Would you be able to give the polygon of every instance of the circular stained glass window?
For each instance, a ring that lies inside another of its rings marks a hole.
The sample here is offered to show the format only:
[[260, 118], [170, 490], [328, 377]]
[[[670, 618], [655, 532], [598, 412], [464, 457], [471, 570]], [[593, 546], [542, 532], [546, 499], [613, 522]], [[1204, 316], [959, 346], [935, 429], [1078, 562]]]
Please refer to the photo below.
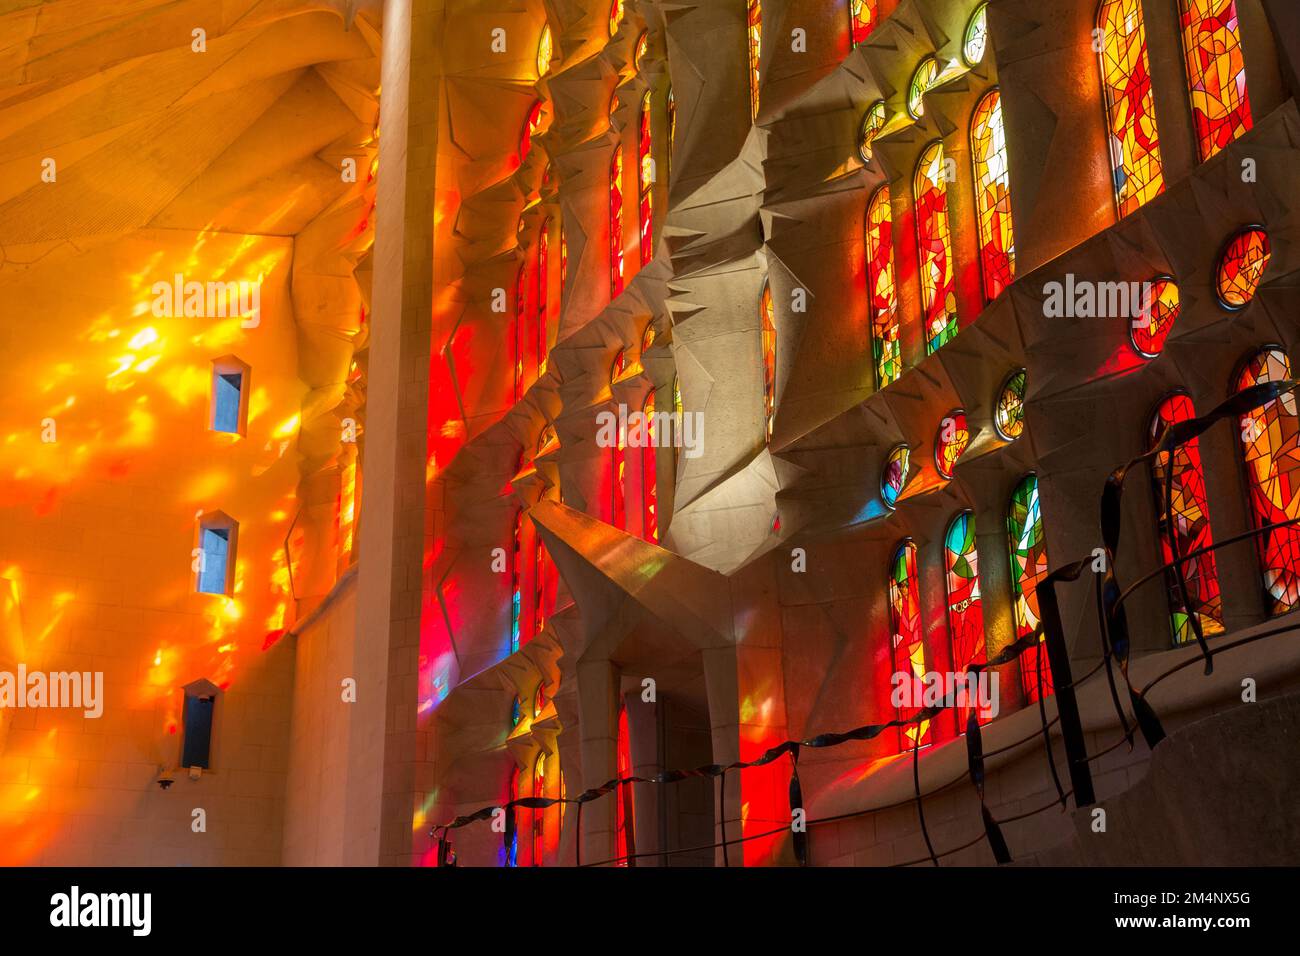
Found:
[[886, 109], [884, 101], [880, 100], [872, 104], [867, 110], [863, 117], [860, 128], [858, 148], [859, 155], [864, 163], [870, 162], [872, 158], [872, 145], [886, 123]]
[[987, 3], [982, 3], [975, 11], [968, 24], [964, 38], [963, 53], [967, 64], [972, 67], [977, 66], [983, 60], [987, 47], [988, 38], [987, 27]]
[[1024, 408], [1026, 377], [1026, 371], [1021, 369], [1014, 372], [1006, 379], [999, 392], [994, 418], [995, 427], [1000, 437], [1008, 441], [1016, 440], [1024, 433]]
[[1260, 227], [1249, 227], [1234, 235], [1227, 245], [1220, 259], [1217, 272], [1217, 291], [1221, 304], [1230, 311], [1244, 308], [1254, 297], [1271, 256], [1271, 244], [1267, 233]]
[[1172, 277], [1162, 276], [1151, 281], [1149, 308], [1144, 308], [1142, 315], [1130, 324], [1130, 343], [1137, 353], [1146, 358], [1154, 358], [1161, 352], [1168, 335], [1180, 312], [1180, 292]]
[[963, 410], [958, 409], [951, 412], [943, 419], [935, 440], [935, 458], [936, 466], [941, 476], [946, 479], [953, 478], [955, 464], [968, 445], [970, 437], [967, 425], [967, 417]]
[[924, 113], [923, 94], [932, 87], [938, 75], [939, 70], [937, 60], [932, 56], [921, 61], [914, 74], [909, 89], [907, 106], [910, 114], [914, 119], [920, 119]]
[[881, 478], [881, 496], [884, 503], [889, 509], [893, 510], [904, 487], [907, 476], [910, 454], [907, 445], [899, 445], [890, 452], [883, 470]]

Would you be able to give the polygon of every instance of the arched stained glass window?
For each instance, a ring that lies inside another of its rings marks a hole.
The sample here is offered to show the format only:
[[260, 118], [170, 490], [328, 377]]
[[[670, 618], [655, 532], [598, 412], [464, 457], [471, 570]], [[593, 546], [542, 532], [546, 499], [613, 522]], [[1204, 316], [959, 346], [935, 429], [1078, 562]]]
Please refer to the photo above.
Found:
[[[674, 435], [681, 432], [683, 420], [683, 402], [679, 375], [675, 375], [673, 381], [672, 392]], [[678, 465], [680, 460], [681, 446], [679, 442], [673, 441], [673, 472], [676, 476]]]
[[648, 50], [648, 32], [643, 31], [638, 38], [634, 51], [633, 66], [635, 70], [640, 71], [642, 67], [643, 60]]
[[963, 46], [963, 55], [969, 67], [974, 67], [981, 63], [986, 52], [988, 40], [987, 13], [987, 3], [981, 3], [976, 9], [969, 20], [964, 37]]
[[919, 64], [910, 81], [907, 104], [908, 112], [915, 119], [920, 119], [924, 114], [924, 94], [933, 87], [939, 73], [938, 61], [935, 57], [931, 56], [923, 59]]
[[888, 509], [893, 510], [906, 484], [910, 460], [910, 451], [905, 444], [900, 444], [891, 450], [882, 471], [881, 484], [881, 498]]
[[987, 93], [976, 106], [971, 125], [971, 138], [977, 218], [984, 295], [986, 302], [991, 302], [1013, 282], [1015, 267], [1014, 227], [1011, 212], [1008, 155], [999, 90], [995, 88]]
[[1221, 256], [1217, 272], [1217, 291], [1220, 302], [1226, 309], [1235, 310], [1243, 308], [1254, 298], [1271, 257], [1271, 244], [1267, 233], [1259, 227], [1250, 227], [1239, 232], [1232, 237]]
[[647, 421], [647, 441], [642, 448], [643, 520], [643, 534], [646, 540], [655, 542], [659, 540], [657, 517], [657, 487], [656, 470], [657, 436], [655, 420], [655, 399], [652, 390], [646, 397], [643, 410]]
[[[1288, 393], [1244, 415], [1239, 429], [1247, 475], [1251, 508], [1256, 528], [1300, 517], [1300, 420], [1297, 416], [1296, 393]], [[1295, 609], [1300, 602], [1300, 526], [1292, 525], [1267, 532], [1257, 537], [1261, 566], [1272, 613], [1278, 614]], [[1291, 380], [1289, 357], [1281, 348], [1271, 347], [1260, 351], [1245, 364], [1236, 382], [1238, 391], [1257, 384]]]
[[[537, 808], [532, 811], [532, 866], [543, 866], [545, 846], [545, 808]], [[532, 787], [532, 796], [536, 798], [544, 798], [546, 794], [546, 762], [545, 753], [539, 753], [534, 764]]]
[[851, 47], [855, 48], [866, 40], [877, 24], [878, 16], [877, 8], [878, 0], [848, 0], [848, 8], [850, 16], [850, 29]]
[[561, 306], [563, 303], [563, 294], [567, 282], [568, 260], [568, 249], [567, 238], [562, 220], [560, 226], [560, 267], [561, 289]]
[[540, 636], [546, 626], [546, 597], [548, 582], [548, 568], [547, 553], [540, 534], [535, 534], [534, 541], [534, 601], [533, 638]]
[[935, 443], [935, 457], [936, 467], [942, 478], [951, 479], [954, 475], [955, 464], [969, 444], [970, 436], [965, 412], [959, 409], [951, 412], [944, 418], [937, 433]]
[[1004, 382], [1000, 389], [994, 415], [995, 428], [1001, 438], [1007, 441], [1014, 441], [1024, 433], [1024, 410], [1026, 379], [1026, 370], [1020, 369], [1011, 374]]
[[524, 357], [526, 353], [526, 347], [528, 320], [528, 287], [530, 279], [527, 257], [517, 272], [516, 281], [513, 387], [513, 400], [516, 404], [522, 399], [524, 388]]
[[[974, 515], [968, 511], [956, 516], [947, 529], [944, 543], [948, 623], [952, 649], [953, 671], [958, 674], [965, 672], [970, 666], [987, 661], [981, 595], [978, 577], [978, 560]], [[961, 708], [957, 715], [959, 732], [964, 732], [968, 719], [970, 708]], [[986, 723], [988, 718], [981, 718], [980, 723]]]
[[610, 168], [609, 207], [610, 266], [611, 299], [617, 297], [623, 291], [624, 273], [623, 230], [623, 153], [621, 144], [615, 148]]
[[[922, 681], [927, 670], [920, 606], [916, 548], [911, 540], [904, 540], [894, 554], [889, 581], [889, 591], [891, 630], [891, 647], [893, 674], [904, 674], [909, 680]], [[930, 721], [923, 720], [917, 723], [902, 726], [899, 731], [899, 750], [909, 750], [917, 745], [924, 746], [930, 743]], [[923, 708], [915, 706], [897, 708], [898, 720], [909, 720]]]
[[[626, 528], [626, 434], [623, 428], [618, 428], [611, 447], [611, 514], [610, 523], [615, 527], [621, 529]], [[611, 387], [625, 372], [627, 367], [625, 351], [620, 349], [615, 358], [610, 375]]]
[[668, 146], [666, 154], [666, 182], [671, 182], [671, 165], [674, 147], [677, 121], [677, 112], [673, 90], [670, 86], [667, 93], [668, 141]]
[[521, 133], [519, 147], [519, 159], [520, 165], [526, 160], [530, 152], [533, 137], [540, 132], [543, 109], [543, 102], [539, 100], [534, 103], [530, 109], [523, 129]]
[[759, 111], [761, 43], [762, 35], [762, 20], [760, 0], [747, 0], [747, 27], [748, 77], [751, 112], [751, 120], [756, 120]]
[[1028, 700], [1032, 702], [1039, 700], [1039, 678], [1044, 696], [1052, 693], [1052, 679], [1042, 636], [1037, 588], [1048, 572], [1047, 558], [1037, 476], [1030, 474], [1023, 479], [1013, 492], [1007, 517], [1008, 539], [1011, 562], [1011, 586], [1016, 640], [1038, 633], [1039, 641], [1020, 656], [1022, 684]]
[[[504, 866], [509, 867], [517, 867], [519, 842], [518, 835], [518, 809], [510, 808], [507, 812], [505, 842], [505, 857]], [[507, 804], [519, 799], [521, 772], [519, 766], [514, 766], [511, 771], [508, 784]]]
[[956, 336], [958, 329], [956, 306], [956, 288], [946, 189], [947, 171], [942, 142], [936, 141], [925, 148], [917, 165], [913, 181], [919, 262], [919, 272], [924, 313], [927, 354], [931, 354]]
[[624, 17], [625, 4], [624, 0], [613, 0], [610, 11], [608, 21], [608, 31], [611, 38], [617, 33]]
[[1180, 313], [1180, 291], [1175, 281], [1169, 276], [1159, 276], [1150, 283], [1149, 303], [1145, 303], [1138, 318], [1130, 323], [1130, 342], [1135, 351], [1144, 358], [1155, 358], [1162, 350], [1173, 325]]
[[864, 163], [870, 162], [872, 158], [872, 147], [875, 140], [886, 124], [887, 117], [885, 104], [883, 100], [878, 100], [870, 106], [864, 114], [860, 127], [858, 153]]
[[524, 516], [524, 509], [518, 509], [513, 526], [512, 543], [511, 585], [510, 649], [512, 653], [519, 650], [521, 643], [522, 611], [522, 582], [523, 562], [522, 539]]
[[1101, 70], [1108, 123], [1108, 141], [1113, 174], [1113, 185], [1119, 218], [1125, 217], [1162, 192], [1164, 183], [1141, 0], [1103, 0], [1097, 12], [1101, 43]]
[[[1171, 531], [1176, 542], [1179, 558], [1213, 544], [1204, 475], [1197, 439], [1193, 439], [1173, 450], [1172, 477], [1170, 473], [1170, 453], [1165, 453], [1151, 463], [1162, 565], [1175, 560], [1170, 544]], [[1194, 639], [1189, 615], [1196, 614], [1203, 633], [1207, 635], [1223, 632], [1221, 598], [1214, 552], [1207, 552], [1182, 562], [1182, 570], [1187, 586], [1186, 595], [1180, 589], [1177, 576], [1172, 569], [1166, 573], [1173, 643], [1182, 644]], [[1149, 428], [1148, 447], [1153, 447], [1169, 425], [1195, 418], [1193, 403], [1185, 393], [1168, 396], [1158, 407]], [[1170, 508], [1167, 512], [1165, 481], [1172, 479]]]
[[[631, 858], [635, 855], [634, 797], [633, 784], [627, 783], [620, 785], [616, 801], [616, 854], [620, 859], [617, 866], [635, 866], [635, 860]], [[617, 719], [616, 754], [616, 772], [619, 780], [624, 780], [632, 775], [632, 764], [627, 710], [624, 704], [619, 710]]]
[[638, 168], [640, 235], [640, 260], [643, 267], [653, 258], [653, 200], [652, 195], [655, 176], [655, 165], [652, 153], [651, 126], [651, 94], [647, 91], [642, 98], [639, 121]]
[[865, 236], [866, 272], [874, 365], [878, 388], [883, 388], [897, 379], [902, 370], [899, 319], [893, 245], [892, 211], [888, 186], [883, 184], [872, 196], [867, 208]]
[[1180, 0], [1182, 36], [1190, 98], [1201, 161], [1208, 160], [1253, 127], [1253, 122], [1247, 89], [1244, 59], [1235, 0]]
[[542, 224], [538, 247], [537, 290], [537, 361], [539, 378], [545, 369], [549, 353], [549, 320], [548, 309], [549, 275], [549, 236], [553, 221], [548, 217]]
[[539, 79], [545, 76], [549, 69], [553, 51], [552, 32], [548, 22], [543, 27], [539, 40], [536, 57], [537, 70]]
[[765, 441], [770, 442], [773, 433], [776, 399], [776, 359], [777, 337], [774, 321], [774, 306], [769, 284], [765, 281], [761, 301], [761, 312], [762, 328], [761, 341], [764, 376], [764, 429]]

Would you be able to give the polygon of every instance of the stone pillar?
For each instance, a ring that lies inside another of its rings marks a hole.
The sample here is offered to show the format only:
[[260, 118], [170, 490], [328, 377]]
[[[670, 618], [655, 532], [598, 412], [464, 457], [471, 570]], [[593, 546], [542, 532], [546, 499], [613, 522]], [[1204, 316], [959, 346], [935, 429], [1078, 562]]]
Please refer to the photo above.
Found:
[[441, 29], [443, 0], [386, 0], [383, 17], [382, 96], [372, 320], [367, 401], [367, 439], [363, 463], [366, 485], [362, 504], [366, 533], [361, 537], [356, 607], [357, 623], [353, 665], [358, 692], [353, 714], [343, 858], [348, 865], [403, 865], [412, 862], [412, 822], [415, 805], [417, 673], [425, 525], [425, 469], [432, 290], [433, 195]]

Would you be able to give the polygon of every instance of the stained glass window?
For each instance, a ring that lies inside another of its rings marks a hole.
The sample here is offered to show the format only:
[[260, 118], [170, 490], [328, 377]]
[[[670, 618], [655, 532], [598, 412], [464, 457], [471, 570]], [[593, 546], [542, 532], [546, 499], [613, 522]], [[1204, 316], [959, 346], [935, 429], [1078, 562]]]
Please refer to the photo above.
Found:
[[643, 410], [647, 420], [648, 441], [642, 448], [643, 519], [643, 534], [646, 540], [655, 542], [659, 540], [657, 520], [656, 444], [654, 391], [647, 395]]
[[941, 424], [935, 440], [935, 462], [940, 475], [947, 480], [953, 477], [955, 464], [968, 445], [970, 438], [965, 411], [955, 410], [947, 415]]
[[653, 257], [653, 228], [652, 191], [655, 175], [651, 135], [651, 94], [646, 91], [642, 100], [639, 120], [638, 169], [640, 235], [640, 262], [644, 267]]
[[1039, 675], [1044, 694], [1052, 694], [1052, 679], [1041, 632], [1037, 587], [1048, 572], [1047, 558], [1037, 476], [1032, 474], [1025, 477], [1013, 492], [1007, 517], [1008, 539], [1011, 562], [1011, 586], [1016, 640], [1038, 632], [1040, 641], [1020, 655], [1022, 684], [1028, 700], [1032, 702], [1039, 700]]
[[[674, 430], [680, 430], [683, 416], [683, 402], [679, 375], [675, 375], [673, 380], [672, 395], [674, 418]], [[680, 458], [681, 447], [679, 443], [674, 442], [673, 449], [673, 467], [675, 476]]]
[[534, 697], [534, 702], [533, 707], [535, 720], [540, 717], [547, 703], [545, 691], [545, 681], [540, 681], [537, 686]]
[[1141, 0], [1103, 0], [1098, 11], [1101, 48], [1101, 70], [1108, 123], [1108, 141], [1113, 174], [1113, 184], [1119, 218], [1125, 217], [1162, 192], [1164, 183]]
[[613, 0], [609, 14], [608, 25], [609, 37], [613, 37], [617, 32], [624, 17], [624, 11], [625, 5], [624, 0]]
[[519, 148], [519, 160], [521, 164], [526, 160], [530, 152], [533, 137], [540, 131], [543, 107], [542, 101], [537, 100], [530, 109], [523, 129], [521, 133]]
[[1247, 90], [1244, 59], [1235, 0], [1181, 0], [1181, 26], [1191, 104], [1201, 160], [1207, 160], [1252, 128], [1253, 122]]
[[534, 603], [533, 638], [541, 635], [545, 627], [546, 619], [545, 611], [548, 576], [547, 554], [540, 534], [535, 534], [534, 541]]
[[946, 189], [947, 172], [942, 141], [935, 141], [924, 150], [918, 163], [913, 181], [922, 302], [925, 316], [925, 334], [928, 355], [934, 352], [957, 335], [956, 288]]
[[[1171, 510], [1167, 513], [1165, 506], [1165, 482], [1169, 476], [1170, 454], [1165, 453], [1152, 463], [1152, 472], [1162, 565], [1175, 560], [1168, 537], [1172, 528], [1180, 557], [1212, 544], [1205, 479], [1197, 439], [1193, 439], [1173, 450]], [[1172, 569], [1166, 574], [1171, 620], [1173, 644], [1182, 644], [1194, 639], [1189, 616], [1195, 613], [1204, 634], [1220, 633], [1223, 629], [1220, 591], [1214, 552], [1206, 553], [1182, 562], [1182, 570], [1187, 586], [1186, 596], [1180, 589], [1177, 577]], [[1149, 447], [1154, 446], [1169, 425], [1195, 418], [1193, 403], [1187, 394], [1170, 395], [1158, 407], [1149, 428]]]
[[610, 270], [611, 290], [611, 299], [622, 293], [624, 277], [623, 229], [622, 225], [623, 207], [623, 189], [622, 185], [623, 163], [622, 145], [618, 145], [615, 149], [610, 168], [609, 203]]
[[865, 228], [866, 274], [868, 288], [868, 303], [875, 373], [878, 388], [883, 388], [897, 379], [902, 370], [899, 321], [893, 251], [892, 212], [888, 185], [883, 185], [873, 195], [868, 205]]
[[850, 29], [851, 47], [855, 48], [866, 40], [877, 24], [877, 8], [878, 0], [848, 0], [848, 6], [850, 17]]
[[637, 40], [634, 52], [633, 65], [635, 70], [639, 71], [642, 67], [642, 63], [648, 49], [648, 32], [643, 31]]
[[526, 342], [528, 307], [528, 290], [529, 276], [527, 259], [516, 274], [516, 293], [513, 392], [513, 400], [516, 404], [522, 399], [524, 378], [524, 357], [526, 353]]
[[[618, 428], [611, 450], [611, 524], [620, 529], [625, 528], [626, 520], [626, 434], [623, 428]], [[620, 350], [617, 354], [611, 370], [611, 384], [618, 381], [626, 370], [626, 359], [624, 350]]]
[[982, 62], [987, 48], [988, 39], [987, 16], [987, 3], [982, 3], [974, 12], [970, 19], [964, 36], [963, 49], [964, 58], [969, 66], [974, 67]]
[[537, 361], [539, 378], [545, 369], [549, 352], [549, 327], [548, 304], [549, 268], [549, 236], [553, 221], [548, 217], [542, 224], [538, 247], [537, 284], [536, 292], [537, 300]]
[[544, 24], [539, 40], [536, 57], [537, 70], [539, 79], [548, 72], [553, 51], [552, 33], [549, 24]]
[[522, 717], [522, 703], [520, 698], [517, 694], [512, 700], [511, 713], [511, 728], [517, 727]]
[[563, 294], [565, 286], [567, 282], [568, 252], [567, 237], [564, 229], [563, 222], [561, 222], [560, 229], [560, 267], [561, 289], [561, 305], [563, 301]]
[[922, 60], [914, 73], [910, 83], [908, 95], [907, 106], [910, 115], [915, 119], [920, 119], [924, 113], [924, 95], [934, 84], [938, 76], [939, 68], [936, 58], [930, 56]]
[[[1239, 428], [1248, 480], [1251, 507], [1256, 528], [1300, 517], [1300, 420], [1297, 416], [1296, 393], [1288, 393], [1244, 416]], [[1292, 525], [1264, 533], [1257, 540], [1265, 586], [1274, 614], [1290, 611], [1300, 604], [1300, 526]], [[1289, 357], [1279, 348], [1267, 348], [1252, 357], [1238, 375], [1238, 390], [1262, 383], [1291, 380]]]
[[995, 88], [987, 93], [976, 106], [971, 125], [971, 137], [977, 220], [985, 302], [992, 302], [1013, 281], [1015, 264], [1014, 230], [1011, 212], [1008, 155], [999, 90]]
[[[630, 866], [635, 863], [631, 858], [635, 853], [634, 800], [633, 785], [628, 783], [620, 786], [616, 801], [616, 855], [622, 858], [617, 866]], [[620, 781], [632, 776], [632, 764], [627, 710], [625, 705], [620, 707], [617, 720], [616, 753], [616, 774]]]
[[[532, 866], [541, 866], [544, 860], [545, 814], [545, 808], [533, 809], [532, 844]], [[545, 798], [546, 762], [544, 753], [539, 753], [534, 764], [532, 797]]]
[[1001, 438], [1008, 441], [1016, 440], [1022, 435], [1025, 427], [1024, 412], [1026, 373], [1025, 369], [1019, 369], [1011, 374], [1004, 382], [1000, 389], [994, 415], [995, 428]]
[[1254, 297], [1271, 256], [1271, 243], [1266, 231], [1253, 227], [1238, 232], [1229, 242], [1220, 259], [1217, 274], [1217, 292], [1222, 305], [1231, 310], [1243, 309]]
[[881, 498], [888, 509], [894, 509], [907, 480], [910, 458], [910, 451], [907, 446], [900, 444], [891, 450], [882, 471], [881, 482]]
[[[958, 674], [965, 672], [972, 664], [982, 663], [987, 659], [984, 632], [981, 594], [978, 576], [978, 559], [974, 516], [970, 511], [956, 516], [947, 529], [944, 542], [948, 623], [951, 642], [953, 671]], [[964, 732], [970, 708], [961, 708], [957, 715], [959, 732]], [[981, 718], [980, 723], [986, 723], [988, 718]]]
[[[519, 811], [513, 807], [509, 812], [510, 816], [510, 831], [505, 866], [510, 867], [518, 867], [518, 819]], [[519, 798], [521, 769], [516, 766], [512, 768], [508, 788], [508, 802], [512, 802]]]
[[1162, 350], [1173, 325], [1180, 313], [1180, 291], [1175, 281], [1169, 276], [1160, 276], [1150, 282], [1149, 300], [1144, 303], [1139, 317], [1130, 323], [1130, 342], [1135, 351], [1144, 358], [1155, 358]]
[[673, 91], [670, 86], [667, 94], [668, 140], [668, 148], [666, 154], [665, 181], [670, 183], [671, 171], [671, 165], [675, 140], [677, 120], [677, 113]]
[[863, 117], [860, 128], [858, 152], [860, 157], [865, 164], [872, 160], [872, 146], [875, 140], [886, 124], [886, 107], [883, 100], [878, 100], [869, 107]]
[[[893, 558], [889, 584], [892, 665], [894, 674], [904, 674], [910, 679], [922, 680], [927, 670], [920, 609], [916, 548], [912, 541], [906, 540], [898, 548]], [[919, 743], [922, 747], [930, 742], [930, 721], [925, 720], [899, 728], [899, 750], [909, 750]], [[923, 709], [914, 702], [914, 706], [897, 708], [898, 720], [907, 720]]]
[[511, 588], [510, 649], [512, 653], [519, 650], [521, 642], [522, 604], [522, 580], [523, 562], [522, 539], [524, 513], [521, 508], [516, 513], [513, 529], [512, 543]]
[[762, 24], [760, 0], [747, 0], [748, 78], [752, 121], [757, 118], [759, 107], [759, 91]]
[[765, 282], [761, 300], [761, 313], [762, 327], [761, 342], [764, 373], [764, 427], [765, 441], [770, 441], [773, 433], [776, 399], [776, 357], [777, 337], [774, 322], [774, 306], [769, 284]]

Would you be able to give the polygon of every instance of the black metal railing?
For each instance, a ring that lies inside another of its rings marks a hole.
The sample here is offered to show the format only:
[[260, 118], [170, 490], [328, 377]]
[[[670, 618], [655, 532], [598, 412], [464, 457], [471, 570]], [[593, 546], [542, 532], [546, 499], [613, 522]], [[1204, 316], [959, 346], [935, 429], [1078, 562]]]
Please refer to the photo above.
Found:
[[[927, 855], [895, 865], [932, 864], [986, 840], [997, 864], [1013, 860], [1001, 828], [1051, 809], [1092, 806], [1096, 800], [1090, 764], [1120, 747], [1131, 744], [1138, 729], [1149, 747], [1155, 747], [1167, 734], [1149, 699], [1150, 690], [1172, 675], [1199, 662], [1211, 675], [1215, 656], [1282, 633], [1300, 633], [1300, 625], [1284, 624], [1210, 648], [1194, 609], [1186, 607], [1198, 654], [1171, 666], [1139, 688], [1132, 683], [1130, 633], [1124, 605], [1141, 586], [1171, 574], [1185, 603], [1189, 592], [1183, 568], [1188, 561], [1227, 546], [1300, 523], [1300, 517], [1258, 527], [1181, 555], [1172, 513], [1173, 452], [1225, 418], [1238, 418], [1298, 389], [1298, 382], [1287, 381], [1255, 385], [1234, 395], [1206, 415], [1170, 424], [1150, 450], [1113, 471], [1106, 480], [1100, 504], [1103, 559], [1099, 570], [1095, 553], [1054, 569], [1037, 586], [1041, 627], [966, 670], [970, 674], [1008, 664], [1041, 643], [1046, 648], [1058, 715], [1048, 719], [1041, 667], [1037, 667], [1039, 727], [1027, 736], [986, 753], [979, 719], [973, 708], [966, 727], [967, 767], [960, 775], [930, 790], [922, 792], [919, 773], [920, 733], [915, 733], [912, 751], [913, 793], [904, 800], [828, 817], [804, 820], [803, 829], [792, 825], [804, 802], [797, 769], [801, 749], [819, 749], [873, 739], [887, 730], [930, 721], [948, 709], [946, 705], [925, 708], [910, 717], [800, 740], [786, 740], [753, 760], [661, 772], [653, 777], [618, 777], [571, 798], [526, 797], [483, 808], [432, 828], [439, 865], [454, 865], [450, 832], [505, 811], [504, 843], [509, 852], [516, 809], [544, 810], [562, 804], [576, 805], [575, 865], [633, 864], [638, 858], [722, 850], [724, 865], [730, 865], [729, 847], [789, 832], [796, 862], [808, 865], [808, 828], [914, 805]], [[584, 805], [635, 784], [666, 785], [701, 777], [718, 779], [718, 805], [724, 809], [717, 842], [696, 847], [654, 850], [583, 863], [581, 856], [581, 818]], [[1122, 589], [1115, 571], [1121, 536], [1121, 507], [1125, 482], [1134, 469], [1154, 463], [1167, 454], [1170, 464], [1163, 476], [1163, 515], [1171, 560]], [[726, 774], [770, 764], [788, 754], [792, 763], [789, 795], [792, 823], [729, 840], [725, 816]], [[1057, 798], [1040, 807], [998, 820], [985, 802], [986, 760], [1037, 740], [1041, 741]], [[1073, 677], [1056, 587], [1076, 582], [1092, 569], [1102, 654], [1099, 663], [1077, 680]], [[981, 831], [963, 844], [936, 852], [925, 818], [925, 800], [957, 787], [967, 777], [981, 805]], [[1103, 671], [1122, 732], [1118, 740], [1095, 753], [1088, 753], [1075, 690]], [[1070, 786], [1062, 784], [1052, 745], [1052, 728], [1059, 728]], [[1115, 669], [1127, 693], [1132, 723], [1123, 706]]]

